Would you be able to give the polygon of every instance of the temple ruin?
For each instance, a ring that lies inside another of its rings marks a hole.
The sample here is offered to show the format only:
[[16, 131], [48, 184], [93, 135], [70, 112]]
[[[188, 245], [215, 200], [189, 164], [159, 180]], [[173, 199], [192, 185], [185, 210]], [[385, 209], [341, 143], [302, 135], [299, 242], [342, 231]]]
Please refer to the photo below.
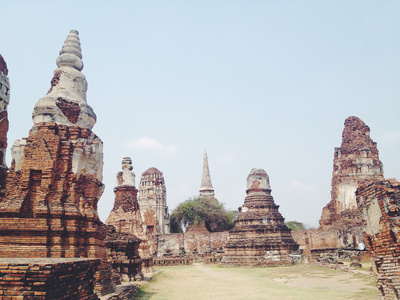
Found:
[[[353, 116], [346, 119], [342, 137], [342, 146], [335, 149], [331, 201], [323, 210], [320, 222], [321, 229], [292, 234], [273, 199], [268, 175], [263, 169], [253, 169], [247, 179], [247, 194], [233, 229], [228, 232], [209, 232], [203, 223], [188, 226], [185, 233], [170, 234], [164, 174], [156, 168], [150, 168], [143, 173], [139, 185], [139, 199], [131, 158], [123, 157], [121, 170], [117, 175], [114, 206], [104, 225], [98, 217], [97, 205], [105, 187], [102, 182], [103, 142], [91, 131], [96, 122], [96, 115], [86, 101], [87, 82], [82, 72], [83, 64], [78, 31], [71, 30], [56, 61], [57, 65], [48, 93], [36, 103], [32, 116], [34, 123], [28, 137], [15, 141], [12, 150], [12, 161], [9, 172], [5, 162], [8, 126], [7, 109], [10, 97], [7, 65], [0, 54], [0, 275], [4, 280], [0, 282], [0, 297], [29, 297], [33, 299], [95, 299], [114, 290], [116, 283], [143, 279], [143, 274], [153, 273], [153, 264], [162, 265], [192, 264], [194, 260], [209, 263], [221, 262], [222, 266], [260, 267], [293, 264], [298, 258], [298, 243], [320, 255], [325, 249], [354, 248], [364, 241], [373, 257], [377, 285], [382, 299], [399, 298], [400, 283], [400, 219], [399, 215], [400, 185], [395, 179], [384, 180], [383, 169], [376, 143], [369, 137], [370, 129], [359, 119]], [[207, 153], [204, 151], [200, 198], [215, 199], [209, 170]]]
[[239, 209], [239, 215], [235, 221], [235, 227], [229, 231], [229, 238], [225, 248], [225, 254], [221, 262], [221, 266], [245, 266], [249, 267], [268, 266], [285, 265], [292, 264], [294, 260], [289, 256], [298, 250], [298, 246], [292, 238], [291, 231], [284, 223], [284, 219], [278, 210], [279, 206], [274, 203], [274, 199], [271, 195], [271, 189], [267, 173], [262, 169], [252, 169], [247, 178], [247, 186], [245, 202]]
[[362, 222], [364, 230], [367, 249], [372, 253], [374, 271], [380, 299], [399, 299], [400, 291], [400, 193], [400, 183], [394, 179], [386, 180], [359, 187], [356, 193], [357, 197], [357, 203], [360, 210]]
[[[137, 270], [144, 273], [149, 273], [153, 272], [152, 265], [153, 265], [151, 253], [149, 249], [148, 239], [144, 232], [145, 227], [141, 217], [137, 196], [137, 190], [135, 186], [135, 175], [133, 171], [132, 160], [128, 157], [124, 157], [122, 161], [122, 171], [118, 172], [116, 177], [117, 181], [117, 186], [114, 188], [115, 198], [114, 206], [109, 216], [106, 221], [106, 225], [112, 225], [117, 233], [127, 234], [128, 236], [123, 238], [124, 240], [132, 242], [132, 238], [129, 239], [129, 234], [140, 240], [138, 247], [138, 254], [140, 258], [141, 267], [132, 265], [126, 267], [129, 271], [128, 277], [131, 278], [135, 276], [134, 272]], [[107, 243], [111, 245], [112, 237], [107, 238]]]
[[103, 160], [102, 141], [91, 130], [96, 121], [96, 116], [86, 100], [87, 83], [85, 76], [81, 73], [83, 65], [78, 31], [72, 30], [65, 41], [56, 62], [58, 68], [55, 70], [50, 89], [45, 97], [39, 99], [34, 108], [33, 115], [34, 124], [27, 138], [16, 141], [12, 148], [12, 162], [6, 183], [6, 196], [0, 203], [0, 258], [85, 258], [102, 259], [95, 272], [95, 289], [98, 294], [107, 294], [115, 288], [110, 279], [111, 270], [107, 262], [106, 248], [104, 243], [105, 233], [105, 225], [100, 221], [97, 211], [97, 203], [103, 192], [102, 173]]
[[169, 213], [166, 198], [166, 187], [163, 173], [156, 168], [153, 167], [148, 169], [142, 174], [139, 186], [139, 202], [140, 210], [145, 227], [145, 232], [147, 235], [166, 234], [170, 233]]
[[328, 227], [334, 225], [337, 220], [349, 222], [351, 223], [355, 222], [359, 223], [360, 218], [358, 213], [355, 192], [359, 185], [375, 181], [383, 180], [383, 166], [379, 158], [379, 152], [377, 148], [377, 144], [370, 138], [370, 129], [363, 121], [356, 117], [352, 116], [345, 120], [345, 127], [342, 134], [342, 146], [335, 148], [332, 182], [331, 200], [323, 210], [320, 222], [321, 227]]
[[5, 158], [7, 146], [7, 134], [9, 126], [8, 117], [7, 107], [9, 103], [10, 99], [10, 86], [8, 76], [8, 72], [7, 65], [5, 61], [0, 54], [0, 198], [4, 198], [4, 192], [7, 174], [8, 169], [5, 162]]
[[336, 262], [343, 258], [359, 261], [368, 261], [370, 256], [368, 251], [362, 251], [365, 243], [362, 222], [356, 200], [356, 191], [359, 185], [367, 184], [373, 182], [383, 180], [383, 166], [380, 160], [377, 145], [370, 137], [370, 129], [363, 121], [356, 117], [352, 116], [345, 119], [341, 147], [335, 147], [331, 188], [331, 201], [323, 208], [319, 228], [292, 232], [294, 239], [300, 246], [308, 260], [326, 262]]
[[357, 206], [355, 193], [359, 185], [365, 184], [384, 179], [383, 174], [383, 167], [382, 163], [379, 159], [379, 152], [377, 148], [377, 144], [370, 138], [370, 129], [363, 121], [356, 117], [352, 116], [345, 120], [341, 147], [335, 148], [333, 167], [331, 200], [323, 209], [320, 221], [321, 230], [335, 230], [339, 238], [336, 245], [331, 246], [342, 247], [357, 248], [359, 244], [363, 243], [363, 234], [360, 216]]

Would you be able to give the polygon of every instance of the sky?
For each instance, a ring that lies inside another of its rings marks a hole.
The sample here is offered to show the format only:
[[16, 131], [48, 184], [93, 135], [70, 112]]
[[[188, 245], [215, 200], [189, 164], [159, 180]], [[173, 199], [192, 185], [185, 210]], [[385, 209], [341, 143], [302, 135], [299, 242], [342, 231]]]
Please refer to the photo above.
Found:
[[246, 193], [246, 179], [252, 168], [262, 168], [268, 173], [274, 199], [286, 221], [296, 220], [312, 226], [317, 226], [323, 208], [330, 200], [334, 147], [340, 147], [345, 118], [356, 115], [370, 127], [372, 139], [377, 143], [386, 178], [400, 178], [400, 1], [265, 1], [218, 1], [17, 1], [3, 1], [1, 8], [0, 53], [7, 63], [11, 88], [11, 99], [8, 107], [10, 127], [8, 137], [7, 165], [11, 164], [11, 146], [16, 139], [27, 137], [32, 126], [32, 112], [36, 101], [47, 93], [56, 65], [56, 58], [70, 30], [79, 30], [84, 66], [83, 72], [88, 80], [87, 101], [98, 117], [93, 130], [104, 142], [103, 182], [106, 188], [98, 204], [100, 218], [105, 222], [114, 204], [115, 173], [120, 172], [122, 157], [132, 157], [137, 187], [141, 174], [150, 167], [155, 167], [164, 173], [169, 210], [173, 209], [181, 202], [199, 194], [202, 173], [203, 151], [207, 149], [211, 178], [217, 199], [229, 209], [236, 209], [243, 204]]

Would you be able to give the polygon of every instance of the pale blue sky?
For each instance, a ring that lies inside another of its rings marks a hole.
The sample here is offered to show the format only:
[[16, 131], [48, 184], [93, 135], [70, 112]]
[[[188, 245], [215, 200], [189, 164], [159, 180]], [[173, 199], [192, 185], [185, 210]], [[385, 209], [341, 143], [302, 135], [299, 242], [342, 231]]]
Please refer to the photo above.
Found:
[[[244, 203], [246, 177], [252, 168], [264, 168], [269, 175], [274, 198], [286, 220], [296, 220], [317, 226], [322, 209], [330, 200], [330, 188], [334, 147], [340, 146], [344, 120], [351, 115], [359, 116], [371, 129], [371, 137], [377, 142], [386, 177], [400, 177], [400, 25], [400, 1], [366, 1], [33, 1], [4, 1], [1, 5], [0, 52], [8, 64], [11, 87], [9, 146], [17, 139], [27, 137], [32, 124], [31, 116], [34, 104], [49, 89], [58, 53], [71, 28], [80, 31], [85, 74], [89, 84], [88, 101], [99, 118], [93, 130], [104, 142], [104, 181], [106, 189], [99, 203], [100, 218], [104, 221], [112, 208], [114, 199], [115, 174], [120, 170], [122, 157], [132, 157], [137, 185], [142, 172], [153, 166], [164, 172], [169, 208], [173, 209], [179, 202], [198, 194], [201, 180], [203, 149], [207, 148], [211, 175], [217, 198], [233, 210]], [[7, 162], [12, 159], [8, 151]]]

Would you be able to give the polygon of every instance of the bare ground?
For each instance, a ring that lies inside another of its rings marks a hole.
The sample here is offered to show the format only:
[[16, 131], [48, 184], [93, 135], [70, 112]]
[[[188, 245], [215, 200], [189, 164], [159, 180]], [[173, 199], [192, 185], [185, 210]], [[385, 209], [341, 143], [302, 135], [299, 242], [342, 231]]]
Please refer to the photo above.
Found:
[[377, 299], [378, 295], [373, 277], [357, 275], [337, 270], [301, 264], [293, 266], [264, 268], [223, 268], [216, 265], [205, 265], [198, 263], [191, 266], [158, 267], [159, 272], [156, 276], [154, 281], [145, 284], [137, 299], [150, 299], [154, 300], [161, 299], [322, 299], [326, 300], [333, 299]]

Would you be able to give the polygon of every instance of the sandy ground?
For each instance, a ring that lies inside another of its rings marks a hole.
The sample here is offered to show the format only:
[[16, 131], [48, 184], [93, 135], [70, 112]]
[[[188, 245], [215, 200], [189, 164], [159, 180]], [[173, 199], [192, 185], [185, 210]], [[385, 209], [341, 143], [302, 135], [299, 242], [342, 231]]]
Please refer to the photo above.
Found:
[[155, 280], [149, 283], [145, 283], [138, 299], [269, 299], [377, 299], [378, 295], [373, 277], [357, 275], [330, 269], [300, 264], [295, 266], [264, 268], [223, 268], [216, 265], [205, 265], [198, 263], [191, 266], [158, 267], [159, 273], [155, 276]]

